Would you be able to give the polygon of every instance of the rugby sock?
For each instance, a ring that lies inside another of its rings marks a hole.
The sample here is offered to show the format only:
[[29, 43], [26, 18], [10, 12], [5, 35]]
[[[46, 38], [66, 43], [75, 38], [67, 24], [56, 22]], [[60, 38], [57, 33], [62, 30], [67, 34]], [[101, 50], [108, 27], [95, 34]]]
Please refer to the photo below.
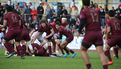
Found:
[[114, 48], [114, 53], [116, 57], [117, 59], [118, 57], [118, 48]]
[[105, 55], [108, 57], [109, 61], [112, 61], [112, 59], [110, 55], [110, 51], [108, 49], [106, 52], [105, 50]]
[[65, 46], [64, 49], [65, 50], [68, 55], [69, 53], [69, 52]]
[[58, 46], [60, 49], [63, 55], [64, 55], [64, 52], [60, 45], [60, 43]]
[[49, 54], [49, 55], [53, 55], [52, 54], [51, 46], [48, 46]]
[[69, 51], [73, 54], [75, 52], [72, 50]]
[[16, 47], [18, 57], [19, 55], [20, 57], [20, 54], [18, 48]]
[[86, 64], [87, 69], [91, 69], [91, 64]]
[[26, 54], [26, 45], [22, 45], [23, 53]]
[[15, 48], [17, 48], [20, 55], [22, 58], [24, 55], [23, 50], [21, 46], [20, 45]]
[[103, 65], [103, 69], [108, 69], [108, 65]]
[[5, 46], [9, 53], [10, 53], [14, 52], [14, 48], [12, 44], [8, 42], [5, 42], [4, 46]]

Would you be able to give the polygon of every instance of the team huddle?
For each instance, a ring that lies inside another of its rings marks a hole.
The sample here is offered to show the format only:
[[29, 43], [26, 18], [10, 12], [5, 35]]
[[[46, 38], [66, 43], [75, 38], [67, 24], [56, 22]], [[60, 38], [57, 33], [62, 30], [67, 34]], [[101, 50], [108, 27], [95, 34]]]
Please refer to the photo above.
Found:
[[[62, 54], [62, 57], [66, 57], [72, 53], [71, 59], [72, 58], [73, 58], [78, 54], [66, 46], [73, 40], [74, 36], [72, 32], [66, 28], [61, 24], [61, 20], [58, 18], [57, 17], [54, 24], [47, 23], [47, 21], [46, 19], [42, 19], [39, 24], [39, 28], [38, 29], [34, 29], [29, 33], [25, 24], [25, 22], [18, 12], [11, 7], [9, 6], [7, 6], [7, 13], [4, 17], [4, 20], [3, 25], [0, 26], [0, 30], [1, 32], [5, 32], [6, 31], [4, 39], [4, 46], [9, 53], [10, 54], [6, 57], [9, 58], [16, 54], [22, 58], [23, 59], [24, 59], [24, 55], [35, 56], [45, 56], [54, 57], [61, 56], [56, 53], [54, 53], [58, 50], [60, 50]], [[106, 13], [105, 27], [105, 31], [104, 33], [105, 37], [106, 45], [105, 49], [103, 51], [103, 36], [102, 31], [100, 25], [100, 21], [99, 12], [92, 8], [89, 8], [90, 2], [90, 0], [82, 0], [83, 2], [83, 8], [80, 13], [80, 20], [79, 31], [77, 31], [81, 34], [82, 33], [82, 29], [85, 28], [85, 33], [84, 38], [82, 41], [81, 47], [80, 49], [81, 55], [86, 65], [87, 69], [92, 69], [91, 62], [90, 64], [89, 58], [87, 52], [88, 48], [90, 48], [92, 44], [94, 44], [96, 48], [96, 50], [100, 57], [103, 67], [103, 69], [108, 69], [108, 65], [109, 65], [113, 64], [113, 60], [111, 59], [110, 52], [110, 48], [113, 47], [114, 47], [114, 51], [116, 59], [117, 58], [119, 58], [118, 53], [118, 49], [117, 47], [121, 48], [121, 21], [115, 18], [114, 15], [113, 11], [110, 11]], [[65, 36], [66, 38], [63, 42], [62, 40], [62, 36]], [[109, 60], [108, 63], [106, 58], [106, 56]], [[46, 33], [46, 36], [45, 34], [43, 38], [43, 33]]]

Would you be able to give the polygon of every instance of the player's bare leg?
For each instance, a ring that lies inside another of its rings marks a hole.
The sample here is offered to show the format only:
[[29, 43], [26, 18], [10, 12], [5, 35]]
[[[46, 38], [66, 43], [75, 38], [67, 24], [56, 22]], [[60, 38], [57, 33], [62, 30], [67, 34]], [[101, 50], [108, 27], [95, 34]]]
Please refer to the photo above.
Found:
[[14, 44], [11, 43], [11, 41], [6, 41], [5, 39], [4, 44], [4, 45], [9, 53], [9, 55], [5, 58], [9, 58], [15, 54], [16, 54], [15, 50], [14, 49]]
[[53, 44], [52, 48], [53, 52], [56, 52], [56, 43], [54, 39], [51, 40]]
[[104, 52], [106, 56], [109, 60], [107, 64], [109, 65], [113, 64], [113, 62], [110, 54], [110, 50], [111, 46], [110, 48], [106, 43], [105, 50], [105, 52]]
[[103, 46], [97, 46], [96, 49], [98, 54], [99, 54], [101, 62], [102, 62], [103, 68], [104, 69], [108, 69], [106, 56], [104, 55]]
[[[30, 45], [32, 45], [28, 43], [29, 41], [22, 40], [21, 43], [23, 48], [23, 45], [26, 49], [26, 52], [25, 50], [24, 54], [28, 53], [30, 56], [34, 55], [34, 52], [32, 46], [31, 47], [31, 49], [29, 45]], [[28, 49], [29, 47], [30, 51]]]
[[19, 53], [21, 57], [21, 59], [24, 59], [24, 55], [22, 47], [20, 44], [20, 42], [15, 42], [16, 48]]
[[[65, 39], [65, 41], [61, 42], [60, 46], [66, 51], [73, 53], [72, 54], [71, 58], [74, 58], [76, 55], [76, 53], [68, 48], [68, 46], [67, 48], [68, 43]], [[67, 54], [62, 57], [66, 57], [70, 54], [68, 52]]]
[[86, 65], [87, 69], [91, 69], [91, 67], [92, 69], [91, 64], [89, 60], [89, 57], [87, 51], [87, 49], [83, 46], [81, 46], [80, 50], [82, 58], [84, 61]]
[[115, 46], [113, 46], [113, 57], [118, 59], [119, 58], [118, 53], [118, 48]]
[[62, 55], [60, 54], [59, 53], [59, 48], [62, 54], [63, 56], [64, 54], [64, 52], [63, 47], [62, 49], [60, 45], [61, 41], [57, 40], [56, 41], [56, 52], [57, 50], [56, 54], [57, 52], [60, 57]]

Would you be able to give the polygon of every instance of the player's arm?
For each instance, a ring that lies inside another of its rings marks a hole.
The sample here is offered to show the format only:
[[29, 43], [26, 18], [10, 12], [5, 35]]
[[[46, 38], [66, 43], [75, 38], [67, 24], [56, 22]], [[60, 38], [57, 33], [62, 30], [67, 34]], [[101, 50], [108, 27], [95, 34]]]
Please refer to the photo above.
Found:
[[3, 23], [3, 25], [0, 25], [0, 32], [2, 32], [6, 30], [7, 26], [7, 20], [4, 20]]
[[47, 36], [45, 37], [46, 39], [54, 35], [54, 32], [55, 34], [53, 27], [50, 31], [52, 32]]
[[5, 28], [7, 25], [7, 20], [4, 19], [3, 24], [1, 27], [1, 28]]
[[22, 27], [22, 23], [20, 19], [19, 22], [19, 26]]
[[37, 33], [33, 39], [32, 38], [32, 43], [34, 43], [34, 42], [37, 38], [39, 36], [40, 32], [37, 32]]
[[30, 33], [30, 38], [32, 36], [35, 31], [35, 29], [33, 29]]
[[84, 24], [86, 21], [85, 17], [84, 19], [80, 19], [79, 29], [79, 33], [82, 33], [82, 29], [84, 28]]
[[107, 39], [107, 27], [105, 25], [104, 35], [104, 39], [108, 40]]
[[107, 36], [106, 36], [108, 40], [110, 33], [111, 29], [109, 25], [107, 28]]

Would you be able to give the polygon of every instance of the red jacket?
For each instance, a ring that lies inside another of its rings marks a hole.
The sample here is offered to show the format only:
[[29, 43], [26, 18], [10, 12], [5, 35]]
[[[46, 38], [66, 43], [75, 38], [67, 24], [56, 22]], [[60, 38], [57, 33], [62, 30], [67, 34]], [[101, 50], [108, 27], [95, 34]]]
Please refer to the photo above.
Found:
[[38, 11], [34, 10], [30, 13], [32, 15], [32, 19], [34, 19], [34, 18], [37, 14], [37, 12]]

